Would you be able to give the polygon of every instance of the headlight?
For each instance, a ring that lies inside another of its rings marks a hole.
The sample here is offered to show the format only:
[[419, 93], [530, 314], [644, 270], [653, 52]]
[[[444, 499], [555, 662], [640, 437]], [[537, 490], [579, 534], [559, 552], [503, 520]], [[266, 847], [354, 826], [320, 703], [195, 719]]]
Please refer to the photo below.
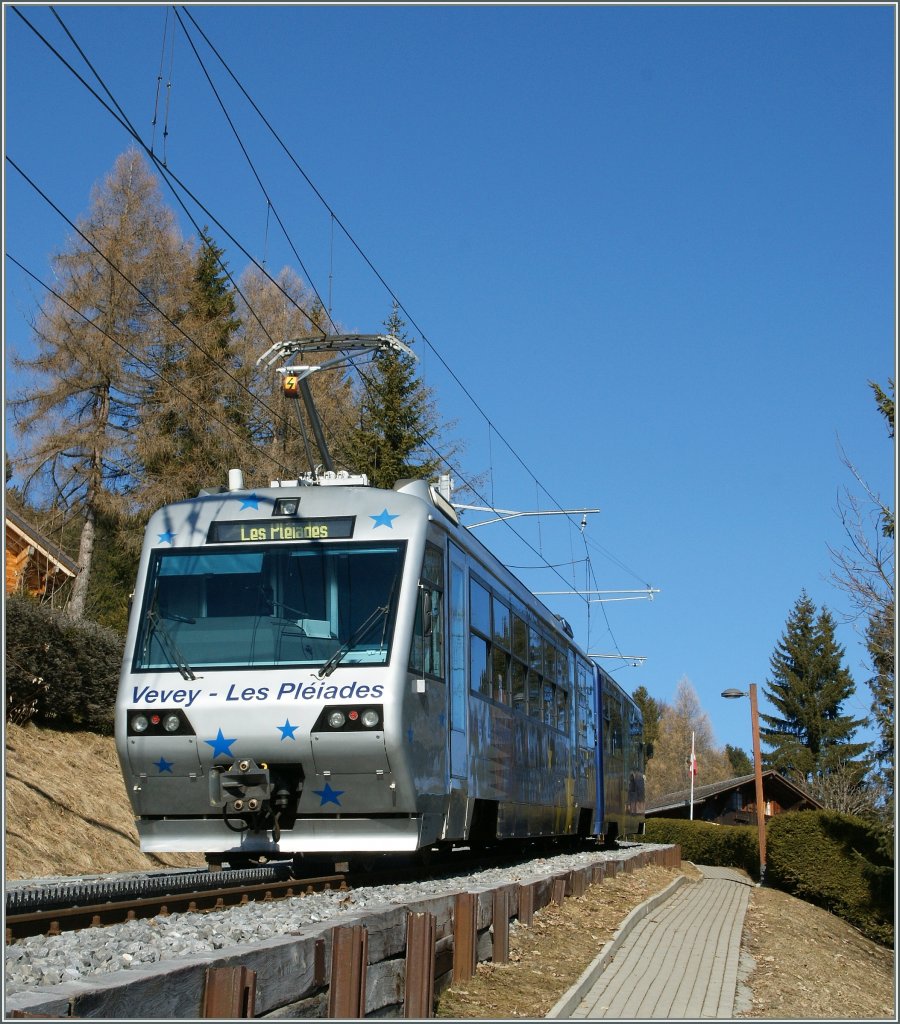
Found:
[[146, 715], [140, 714], [131, 718], [131, 726], [133, 731], [139, 733], [145, 732], [149, 726], [149, 721]]
[[363, 725], [367, 728], [375, 728], [379, 723], [379, 717], [378, 712], [370, 709], [363, 712], [361, 719]]
[[341, 711], [332, 711], [328, 718], [328, 723], [331, 728], [338, 729], [344, 725], [346, 720], [344, 713]]
[[168, 714], [163, 719], [163, 727], [166, 732], [171, 733], [178, 731], [182, 722], [177, 714]]

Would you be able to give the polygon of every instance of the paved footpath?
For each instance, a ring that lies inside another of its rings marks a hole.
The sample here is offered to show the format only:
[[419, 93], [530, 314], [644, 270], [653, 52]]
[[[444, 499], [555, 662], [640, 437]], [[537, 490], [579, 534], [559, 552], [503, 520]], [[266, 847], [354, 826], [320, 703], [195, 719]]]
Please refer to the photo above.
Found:
[[624, 922], [617, 935], [548, 1016], [576, 1019], [733, 1018], [738, 992], [741, 935], [752, 883], [746, 875], [732, 869], [697, 865], [704, 876], [702, 881], [684, 883], [664, 899], [648, 901]]

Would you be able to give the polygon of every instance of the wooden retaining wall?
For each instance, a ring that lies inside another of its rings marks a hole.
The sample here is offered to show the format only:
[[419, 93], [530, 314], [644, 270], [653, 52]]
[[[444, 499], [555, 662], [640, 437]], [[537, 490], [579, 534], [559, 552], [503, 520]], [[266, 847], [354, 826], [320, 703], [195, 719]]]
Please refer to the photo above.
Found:
[[623, 871], [629, 873], [649, 865], [677, 868], [681, 864], [680, 846], [660, 847], [649, 850], [623, 851], [623, 860], [598, 861], [582, 868], [475, 891], [425, 899], [340, 918], [339, 922], [305, 925], [288, 934], [193, 957], [156, 963], [8, 996], [5, 1009], [8, 1016], [90, 1017], [119, 1019], [256, 1017], [270, 1019], [380, 1017], [432, 1017], [434, 997], [454, 982], [470, 977], [479, 961], [505, 962], [508, 952], [509, 919], [530, 925], [535, 912], [553, 900], [582, 895], [587, 887]]

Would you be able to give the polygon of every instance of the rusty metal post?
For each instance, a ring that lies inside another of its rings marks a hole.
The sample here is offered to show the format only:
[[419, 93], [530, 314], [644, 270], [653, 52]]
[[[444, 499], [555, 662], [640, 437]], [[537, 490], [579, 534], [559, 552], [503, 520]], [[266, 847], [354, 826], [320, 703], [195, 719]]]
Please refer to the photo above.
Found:
[[332, 1018], [349, 1019], [365, 1016], [366, 993], [366, 976], [368, 945], [367, 927], [360, 925], [332, 928], [332, 950], [328, 1016]]
[[509, 892], [507, 888], [501, 888], [494, 891], [492, 905], [492, 926], [493, 930], [492, 949], [492, 959], [494, 963], [507, 963], [509, 958]]
[[460, 893], [456, 895], [453, 923], [454, 934], [453, 951], [453, 983], [467, 980], [475, 973], [477, 936], [477, 899], [473, 893]]
[[434, 913], [409, 913], [407, 917], [407, 934], [404, 1013], [405, 1018], [431, 1018], [434, 1014], [434, 984], [436, 921]]
[[201, 1017], [217, 1019], [245, 1019], [254, 1017], [255, 1007], [256, 971], [243, 967], [207, 968], [201, 1011]]

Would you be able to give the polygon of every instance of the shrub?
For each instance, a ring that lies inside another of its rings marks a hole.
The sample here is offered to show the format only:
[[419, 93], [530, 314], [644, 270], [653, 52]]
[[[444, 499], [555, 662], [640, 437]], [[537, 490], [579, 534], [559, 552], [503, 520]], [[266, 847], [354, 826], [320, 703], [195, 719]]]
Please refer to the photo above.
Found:
[[703, 821], [650, 817], [645, 822], [645, 838], [648, 842], [680, 844], [683, 859], [696, 863], [714, 866], [730, 866], [746, 870], [751, 876], [759, 879], [759, 858], [758, 831], [756, 826], [725, 826]]
[[[884, 828], [872, 822], [831, 811], [804, 811], [779, 814], [767, 823], [767, 883], [843, 918], [872, 940], [888, 946], [893, 944], [894, 869], [893, 846]], [[742, 868], [755, 878], [759, 877], [758, 834], [756, 826], [727, 826], [681, 819], [647, 818], [644, 836], [648, 842], [681, 844], [682, 858], [700, 864]]]
[[6, 601], [6, 717], [20, 724], [32, 719], [39, 724], [76, 727], [107, 734], [112, 733], [119, 673], [124, 651], [124, 639], [117, 632], [92, 622], [71, 621], [61, 613], [27, 598], [11, 596]]
[[878, 826], [859, 818], [831, 811], [804, 811], [780, 815], [772, 819], [768, 828], [768, 873], [773, 885], [842, 917], [872, 939], [885, 945], [893, 944], [893, 889], [894, 875], [893, 854]]

